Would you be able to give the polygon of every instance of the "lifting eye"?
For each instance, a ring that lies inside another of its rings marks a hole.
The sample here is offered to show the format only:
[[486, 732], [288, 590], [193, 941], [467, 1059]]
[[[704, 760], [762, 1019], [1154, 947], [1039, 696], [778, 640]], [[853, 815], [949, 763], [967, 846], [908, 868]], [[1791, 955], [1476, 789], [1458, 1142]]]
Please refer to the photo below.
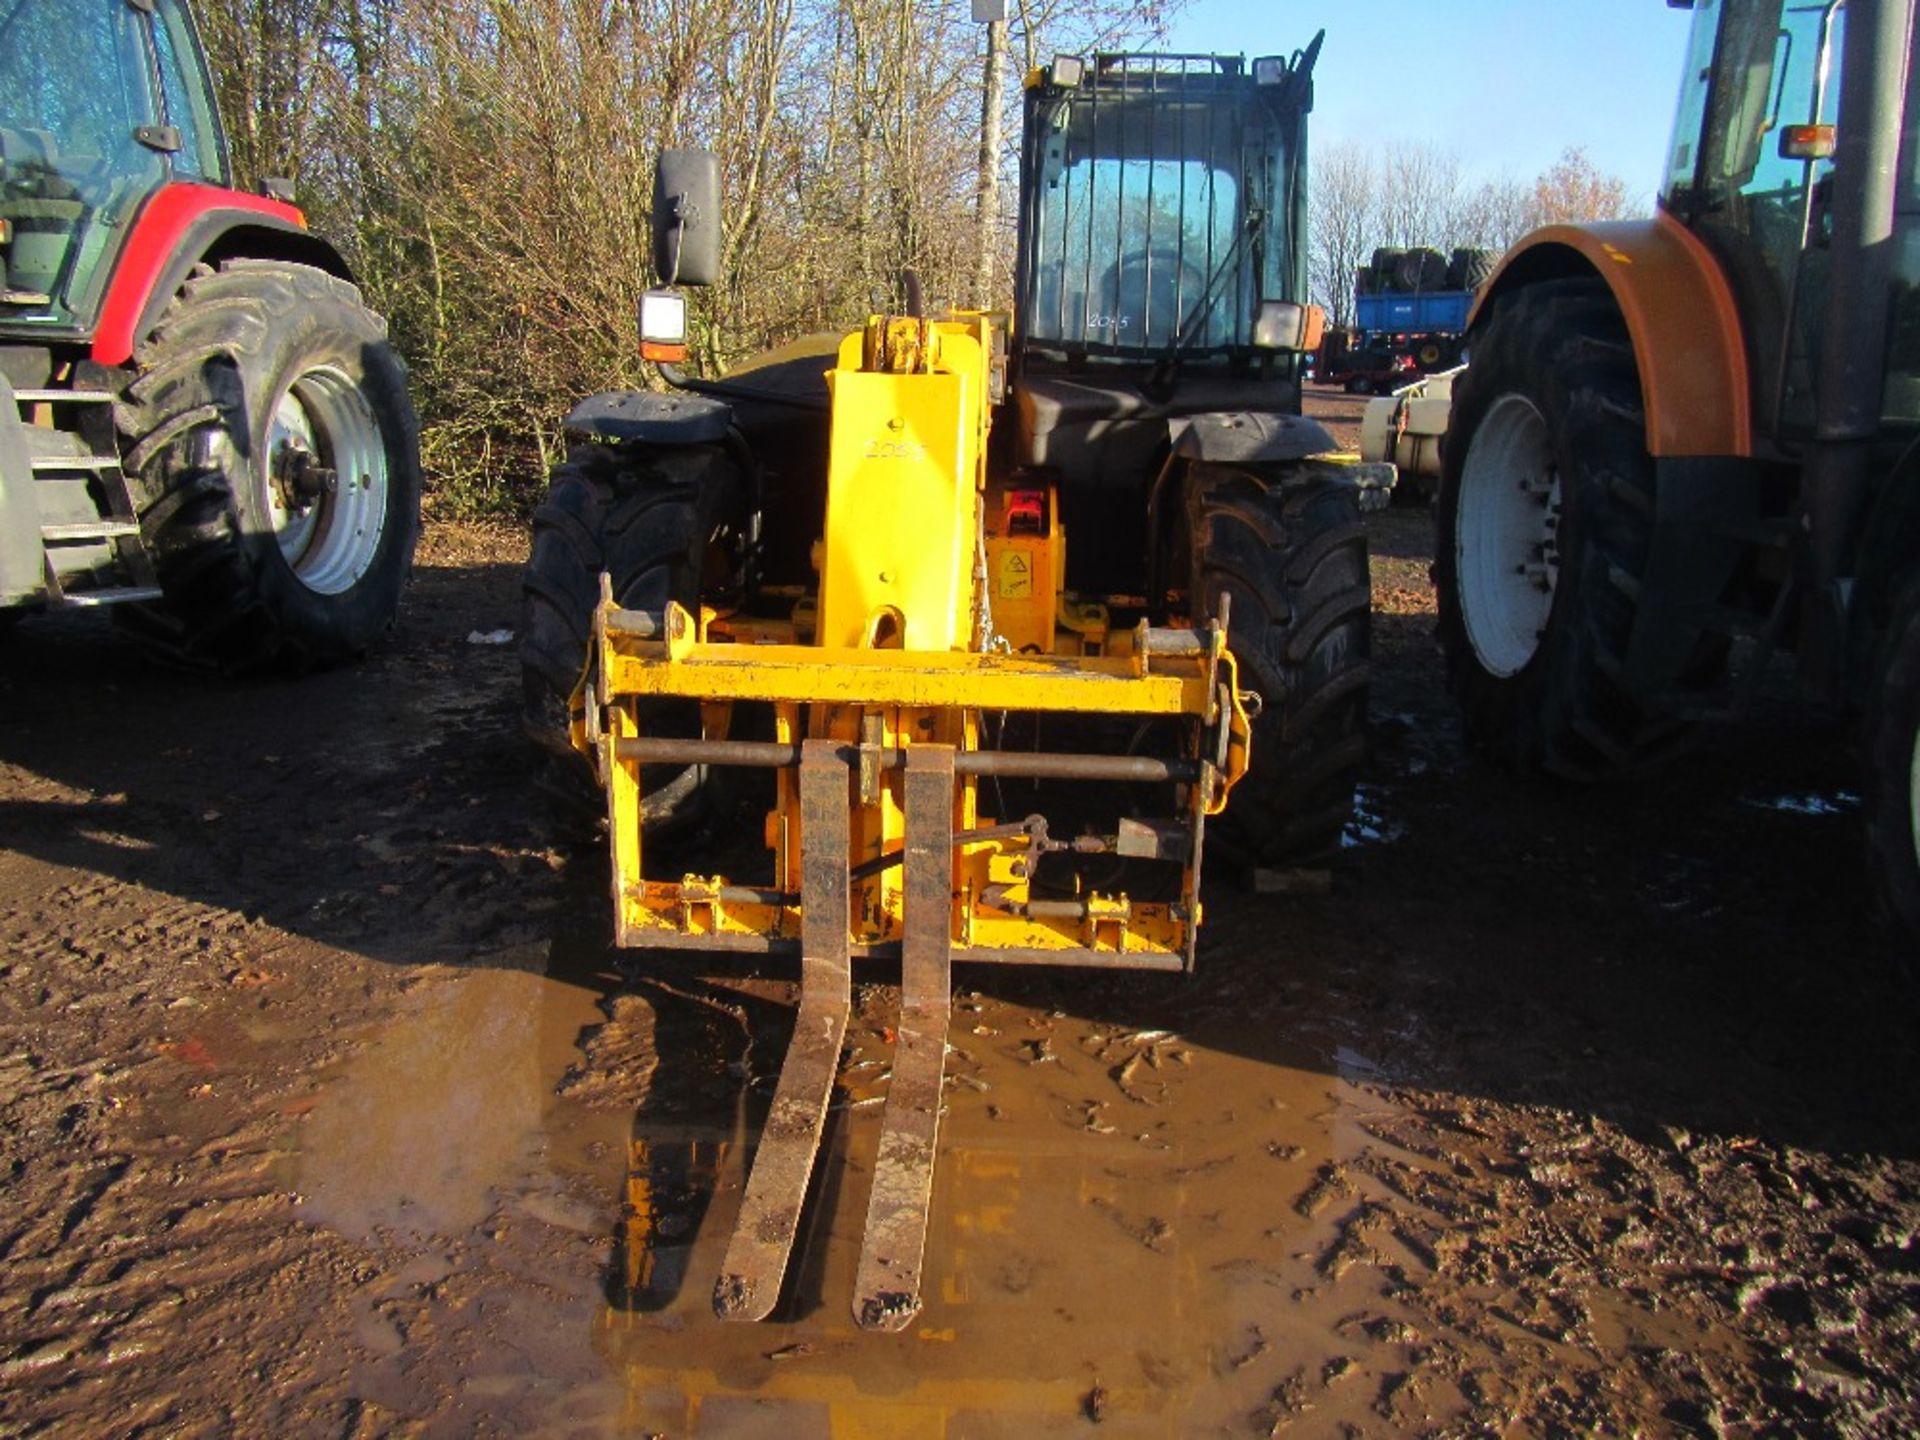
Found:
[[899, 610], [890, 606], [876, 610], [869, 621], [867, 647], [873, 649], [904, 649], [904, 618]]

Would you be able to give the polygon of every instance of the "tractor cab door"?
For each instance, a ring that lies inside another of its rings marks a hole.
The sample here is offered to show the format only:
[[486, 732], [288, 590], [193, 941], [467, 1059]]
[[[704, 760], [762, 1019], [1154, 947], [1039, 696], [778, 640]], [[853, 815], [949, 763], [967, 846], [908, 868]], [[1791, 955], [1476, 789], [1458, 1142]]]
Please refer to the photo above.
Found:
[[1813, 369], [1827, 289], [1831, 158], [1799, 159], [1782, 152], [1790, 127], [1836, 124], [1845, 19], [1844, 0], [1699, 0], [1662, 204], [1705, 240], [1725, 267], [1745, 324], [1758, 432], [1787, 441], [1810, 434], [1814, 413]]
[[89, 330], [130, 224], [143, 202], [172, 177], [224, 181], [225, 161], [202, 58], [186, 10], [175, 0], [146, 9], [118, 0], [0, 0], [0, 332], [70, 336]]
[[[1745, 327], [1756, 431], [1791, 452], [1813, 436], [1817, 373], [1832, 273], [1833, 158], [1797, 158], [1790, 137], [1805, 144], [1810, 132], [1795, 127], [1838, 127], [1848, 11], [1844, 0], [1698, 0], [1662, 205], [1703, 239], [1725, 267]], [[1920, 424], [1920, 168], [1920, 68], [1909, 63], [1904, 114], [1857, 121], [1901, 126], [1901, 154], [1883, 418], [1895, 430]]]

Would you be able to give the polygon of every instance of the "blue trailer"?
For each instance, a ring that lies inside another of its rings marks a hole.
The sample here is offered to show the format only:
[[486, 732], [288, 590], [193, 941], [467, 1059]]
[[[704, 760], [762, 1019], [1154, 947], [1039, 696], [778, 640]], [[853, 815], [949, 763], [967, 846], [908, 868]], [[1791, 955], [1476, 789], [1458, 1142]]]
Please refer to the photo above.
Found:
[[1467, 318], [1476, 292], [1470, 289], [1412, 293], [1356, 294], [1356, 327], [1371, 334], [1394, 335], [1460, 335], [1465, 331]]
[[1477, 291], [1472, 288], [1373, 292], [1358, 288], [1355, 297], [1359, 348], [1404, 356], [1419, 373], [1435, 373], [1460, 363], [1466, 324]]
[[1354, 328], [1330, 333], [1316, 364], [1316, 376], [1323, 382], [1384, 395], [1423, 375], [1446, 371], [1462, 363], [1467, 320], [1476, 296], [1494, 268], [1498, 256], [1490, 250], [1465, 247], [1454, 250], [1450, 259], [1432, 248], [1398, 249], [1383, 247], [1374, 252], [1373, 263], [1356, 270]]

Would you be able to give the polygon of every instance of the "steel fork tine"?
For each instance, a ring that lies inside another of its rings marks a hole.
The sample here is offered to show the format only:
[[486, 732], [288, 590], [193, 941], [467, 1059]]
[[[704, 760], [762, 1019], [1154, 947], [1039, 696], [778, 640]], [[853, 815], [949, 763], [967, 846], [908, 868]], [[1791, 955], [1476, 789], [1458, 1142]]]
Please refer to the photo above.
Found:
[[800, 773], [802, 896], [802, 978], [798, 1014], [736, 1225], [714, 1290], [714, 1310], [724, 1320], [764, 1319], [777, 1303], [812, 1171], [839, 1062], [850, 1006], [850, 770], [830, 740], [810, 739], [803, 743]]
[[854, 1316], [864, 1329], [898, 1330], [908, 1324], [921, 1308], [921, 1280], [951, 1007], [951, 960], [955, 751], [948, 746], [922, 745], [907, 750], [905, 784], [905, 871], [902, 1002], [897, 1045], [855, 1288]]

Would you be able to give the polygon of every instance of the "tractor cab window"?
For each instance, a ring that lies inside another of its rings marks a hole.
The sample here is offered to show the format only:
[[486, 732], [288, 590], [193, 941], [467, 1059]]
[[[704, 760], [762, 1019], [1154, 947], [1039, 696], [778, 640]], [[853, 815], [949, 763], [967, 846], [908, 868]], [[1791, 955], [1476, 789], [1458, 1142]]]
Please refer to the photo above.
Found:
[[0, 319], [69, 323], [97, 304], [96, 284], [138, 204], [166, 177], [166, 159], [136, 139], [136, 130], [157, 121], [143, 15], [117, 0], [0, 0], [0, 217], [10, 222], [11, 241], [0, 252], [0, 287], [8, 294]]
[[1286, 251], [1279, 176], [1286, 173], [1276, 129], [1263, 102], [1245, 85], [1196, 84], [1185, 94], [1158, 89], [1164, 76], [1145, 81], [1119, 72], [1052, 100], [1030, 138], [1032, 174], [1021, 320], [1027, 344], [1090, 356], [1138, 357], [1164, 353], [1177, 342], [1188, 355], [1221, 354], [1247, 345], [1260, 291]]
[[1198, 161], [1083, 158], [1064, 168], [1049, 191], [1040, 224], [1060, 262], [1038, 275], [1033, 321], [1035, 338], [1161, 348], [1184, 332], [1196, 349], [1220, 345], [1231, 340], [1240, 274], [1222, 277], [1208, 294], [1208, 280], [1235, 245], [1240, 187], [1234, 175]]
[[1721, 33], [1719, 74], [1708, 98], [1707, 127], [1702, 141], [1698, 199], [1707, 204], [1726, 204], [1736, 197], [1795, 198], [1804, 195], [1808, 183], [1807, 162], [1783, 157], [1778, 146], [1784, 126], [1834, 122], [1838, 104], [1838, 64], [1845, 12], [1840, 0], [1778, 0], [1772, 4], [1729, 4]]
[[208, 102], [214, 90], [188, 16], [178, 0], [170, 0], [159, 8], [153, 32], [168, 123], [181, 131], [182, 146], [171, 161], [176, 178], [200, 180], [215, 184], [227, 184], [226, 160], [221, 147], [219, 126]]

